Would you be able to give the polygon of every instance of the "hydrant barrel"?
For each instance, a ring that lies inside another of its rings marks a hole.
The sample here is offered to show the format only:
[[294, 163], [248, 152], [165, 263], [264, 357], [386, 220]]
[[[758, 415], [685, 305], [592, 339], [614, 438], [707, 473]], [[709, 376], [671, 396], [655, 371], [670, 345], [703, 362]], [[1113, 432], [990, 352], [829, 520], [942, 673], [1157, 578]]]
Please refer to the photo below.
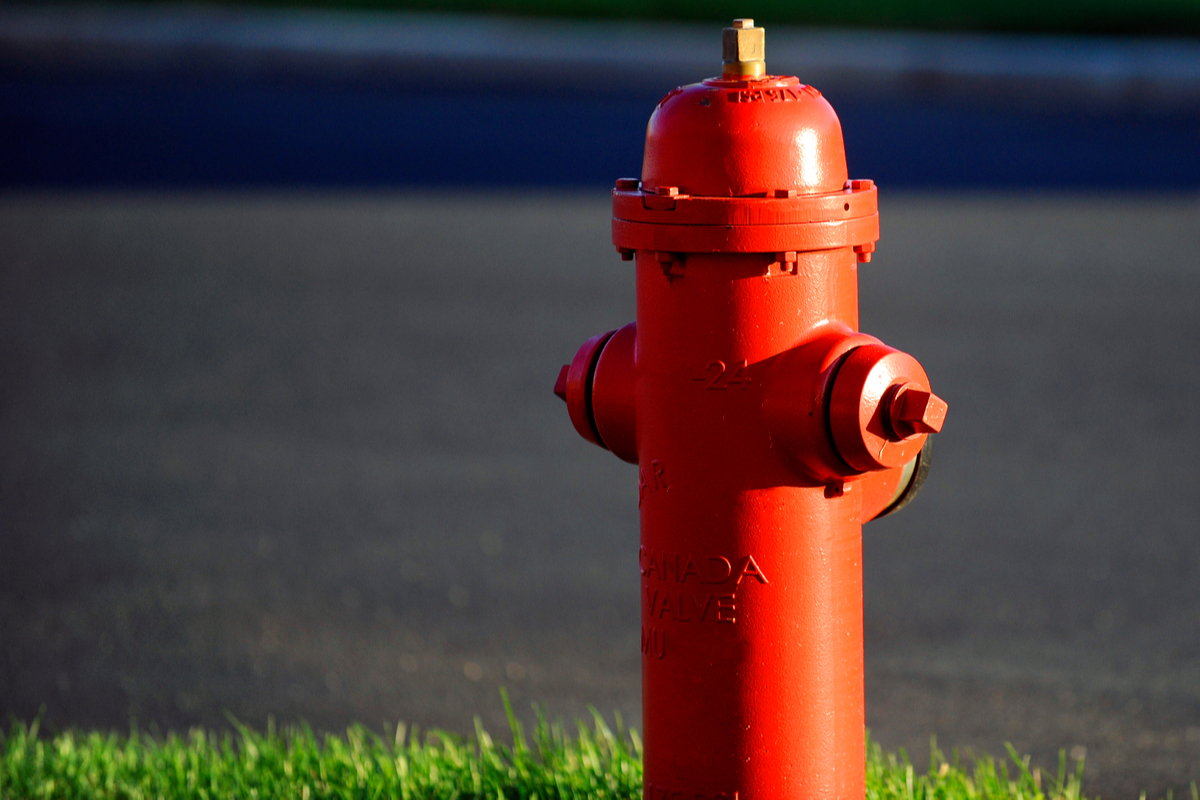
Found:
[[840, 122], [822, 95], [796, 78], [765, 75], [762, 30], [743, 19], [725, 31], [723, 75], [668, 92], [649, 119], [642, 179], [621, 179], [613, 193], [613, 241], [623, 258], [635, 260], [637, 321], [587, 341], [554, 389], [567, 402], [572, 422], [583, 437], [638, 465], [643, 679], [644, 772], [646, 800], [847, 800], [864, 796], [862, 523], [905, 504], [928, 470], [928, 436], [942, 428], [946, 409], [917, 360], [858, 331], [858, 263], [870, 261], [879, 232], [874, 183], [848, 179]]
[[[759, 254], [689, 254], [684, 279], [668, 285], [654, 259], [638, 254], [638, 307], [655, 310], [638, 318], [638, 397], [642, 595], [644, 769], [650, 800], [675, 797], [777, 798], [861, 798], [864, 754], [861, 527], [858, 491], [827, 497], [826, 484], [802, 478], [775, 445], [761, 414], [773, 359], [803, 339], [813, 326], [804, 314], [777, 312], [804, 307], [806, 281], [792, 276], [763, 280], [764, 257]], [[852, 253], [824, 251], [804, 255], [801, 270], [829, 288], [829, 299], [847, 315], [853, 306]]]

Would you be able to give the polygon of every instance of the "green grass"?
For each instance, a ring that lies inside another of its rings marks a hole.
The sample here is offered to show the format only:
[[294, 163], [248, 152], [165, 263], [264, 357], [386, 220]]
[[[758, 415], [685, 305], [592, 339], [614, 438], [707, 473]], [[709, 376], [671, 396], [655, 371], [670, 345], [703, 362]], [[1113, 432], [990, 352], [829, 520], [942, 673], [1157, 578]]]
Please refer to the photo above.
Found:
[[[438, 731], [423, 734], [402, 725], [379, 736], [357, 725], [343, 735], [317, 734], [307, 727], [277, 729], [271, 724], [264, 735], [238, 723], [234, 732], [219, 735], [196, 728], [185, 736], [152, 737], [135, 731], [128, 736], [70, 730], [50, 737], [39, 735], [38, 724], [14, 723], [7, 734], [0, 734], [0, 798], [303, 798], [401, 798], [405, 800], [515, 799], [641, 798], [641, 742], [635, 730], [622, 728], [619, 716], [613, 729], [595, 711], [590, 723], [577, 722], [573, 734], [540, 716], [529, 742], [504, 697], [511, 727], [512, 746], [496, 742], [477, 720], [475, 735], [464, 738]], [[1081, 800], [1082, 761], [1070, 772], [1064, 752], [1054, 775], [1044, 775], [1010, 748], [1010, 762], [981, 757], [964, 767], [956, 756], [948, 761], [934, 748], [928, 771], [917, 771], [904, 755], [887, 754], [869, 742], [866, 770], [867, 800]]]

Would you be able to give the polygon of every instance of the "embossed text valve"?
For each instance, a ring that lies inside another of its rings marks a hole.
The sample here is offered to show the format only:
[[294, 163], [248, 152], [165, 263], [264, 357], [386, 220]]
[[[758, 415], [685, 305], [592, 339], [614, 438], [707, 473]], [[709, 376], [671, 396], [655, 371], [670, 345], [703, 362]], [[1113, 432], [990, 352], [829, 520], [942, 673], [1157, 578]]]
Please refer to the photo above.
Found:
[[619, 179], [613, 194], [613, 240], [622, 257], [636, 264], [637, 322], [586, 341], [555, 385], [579, 434], [639, 468], [645, 794], [647, 800], [862, 800], [864, 793], [862, 523], [901, 508], [919, 487], [929, 463], [929, 434], [941, 430], [946, 411], [917, 360], [858, 331], [857, 264], [869, 262], [879, 234], [876, 188], [870, 180], [848, 180], [840, 122], [823, 95], [796, 79], [765, 74], [763, 30], [738, 19], [724, 31], [724, 74], [667, 93], [649, 119], [641, 179]]

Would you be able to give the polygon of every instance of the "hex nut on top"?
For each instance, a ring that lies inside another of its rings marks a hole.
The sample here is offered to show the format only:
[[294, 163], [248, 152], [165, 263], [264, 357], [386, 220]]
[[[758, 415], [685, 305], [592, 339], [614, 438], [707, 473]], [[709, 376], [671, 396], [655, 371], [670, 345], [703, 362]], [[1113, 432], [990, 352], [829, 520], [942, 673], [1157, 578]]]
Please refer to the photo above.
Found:
[[754, 27], [754, 19], [738, 19], [733, 21], [733, 26], [723, 29], [723, 75], [729, 78], [756, 79], [765, 76], [765, 29]]

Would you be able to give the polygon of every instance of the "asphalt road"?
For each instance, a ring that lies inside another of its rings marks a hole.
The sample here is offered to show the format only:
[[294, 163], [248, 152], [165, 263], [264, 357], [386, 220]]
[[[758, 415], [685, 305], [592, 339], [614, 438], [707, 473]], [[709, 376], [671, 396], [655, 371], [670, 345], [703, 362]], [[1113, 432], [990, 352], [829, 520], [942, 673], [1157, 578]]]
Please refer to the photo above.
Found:
[[[0, 196], [0, 714], [30, 720], [42, 706], [49, 727], [223, 725], [225, 710], [253, 724], [306, 719], [320, 727], [398, 719], [468, 731], [477, 712], [494, 729], [503, 724], [497, 687], [506, 684], [521, 709], [542, 700], [552, 715], [581, 715], [588, 703], [640, 723], [635, 470], [577, 438], [551, 388], [557, 370], [585, 337], [633, 317], [632, 274], [609, 245], [606, 192], [583, 194], [370, 195]], [[1050, 767], [1061, 748], [1086, 757], [1088, 791], [1110, 798], [1162, 792], [1200, 777], [1200, 203], [1193, 197], [893, 196], [884, 193], [881, 250], [861, 272], [863, 328], [920, 357], [951, 409], [925, 492], [901, 514], [866, 527], [867, 723], [885, 747], [907, 746], [922, 766], [933, 732], [942, 746], [1001, 752], [1005, 741]]]

